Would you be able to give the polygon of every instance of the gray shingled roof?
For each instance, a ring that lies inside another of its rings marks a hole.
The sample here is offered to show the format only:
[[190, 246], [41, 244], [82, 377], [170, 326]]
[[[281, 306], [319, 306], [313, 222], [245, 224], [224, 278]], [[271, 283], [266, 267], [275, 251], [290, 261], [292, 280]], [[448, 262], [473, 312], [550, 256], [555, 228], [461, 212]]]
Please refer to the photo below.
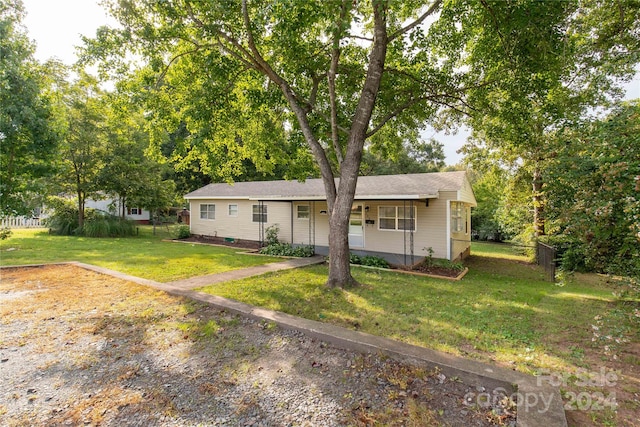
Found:
[[[420, 199], [437, 197], [439, 191], [456, 191], [463, 188], [465, 176], [465, 171], [375, 176], [359, 176], [356, 191], [356, 199]], [[267, 200], [326, 200], [322, 179], [309, 179], [304, 182], [279, 180], [277, 181], [237, 182], [233, 184], [220, 183], [210, 184], [185, 195], [185, 199], [227, 199], [231, 198], [240, 199]]]

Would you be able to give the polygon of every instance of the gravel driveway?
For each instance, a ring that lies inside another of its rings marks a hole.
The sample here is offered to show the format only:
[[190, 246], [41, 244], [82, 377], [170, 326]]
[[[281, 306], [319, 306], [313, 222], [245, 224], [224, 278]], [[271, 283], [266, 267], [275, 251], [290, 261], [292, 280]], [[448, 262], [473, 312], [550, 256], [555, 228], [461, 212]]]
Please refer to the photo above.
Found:
[[503, 408], [478, 409], [465, 404], [464, 395], [473, 389], [436, 371], [428, 371], [380, 357], [344, 351], [294, 332], [282, 330], [273, 324], [255, 322], [155, 290], [69, 265], [31, 268], [2, 269], [0, 284], [0, 425], [191, 426], [240, 426], [445, 425], [469, 427], [513, 423], [512, 414]]

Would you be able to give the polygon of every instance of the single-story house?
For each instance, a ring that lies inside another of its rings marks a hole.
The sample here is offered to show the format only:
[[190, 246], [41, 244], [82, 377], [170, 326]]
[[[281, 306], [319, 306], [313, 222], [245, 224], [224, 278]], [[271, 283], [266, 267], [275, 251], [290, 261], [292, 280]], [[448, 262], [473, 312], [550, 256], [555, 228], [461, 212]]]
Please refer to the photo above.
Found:
[[[434, 258], [457, 260], [469, 255], [471, 238], [470, 208], [476, 206], [476, 200], [465, 171], [446, 172], [359, 177], [349, 225], [349, 242], [352, 253], [363, 255], [378, 255], [395, 264], [411, 264], [431, 254]], [[304, 182], [284, 181], [240, 182], [232, 184], [220, 183], [210, 184], [184, 196], [190, 204], [191, 219], [190, 226], [192, 234], [263, 242], [266, 228], [275, 224], [280, 228], [279, 240], [296, 245], [312, 245], [319, 254], [328, 254], [328, 241], [329, 229], [325, 191], [322, 179], [309, 179]]]
[[[122, 213], [122, 209], [120, 202], [117, 198], [108, 198], [95, 200], [93, 199], [87, 199], [85, 202], [85, 207], [90, 208], [109, 213], [113, 215], [120, 216]], [[125, 218], [141, 224], [148, 224], [150, 221], [150, 211], [134, 206], [125, 205]]]

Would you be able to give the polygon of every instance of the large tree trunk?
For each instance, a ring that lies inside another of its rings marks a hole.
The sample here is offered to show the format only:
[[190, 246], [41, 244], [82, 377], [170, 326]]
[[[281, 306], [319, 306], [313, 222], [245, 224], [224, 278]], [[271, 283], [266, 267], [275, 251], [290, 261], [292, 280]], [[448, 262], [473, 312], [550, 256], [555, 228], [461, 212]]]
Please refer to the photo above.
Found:
[[[334, 173], [326, 153], [312, 129], [307, 118], [308, 110], [301, 103], [287, 81], [280, 76], [261, 55], [255, 43], [251, 30], [247, 1], [243, 0], [242, 11], [247, 33], [247, 42], [251, 55], [248, 63], [278, 85], [296, 116], [306, 140], [320, 169], [325, 189], [329, 213], [329, 251], [330, 265], [327, 287], [348, 287], [357, 283], [350, 274], [348, 234], [349, 219], [353, 202], [364, 143], [384, 70], [384, 65], [389, 41], [387, 31], [387, 1], [374, 1], [374, 34], [367, 72], [358, 104], [354, 113], [347, 140], [346, 154], [340, 165], [340, 182], [336, 188]], [[340, 151], [339, 145], [335, 150]]]
[[352, 276], [350, 270], [350, 254], [348, 240], [348, 231], [349, 217], [347, 216], [345, 221], [345, 215], [332, 215], [329, 222], [330, 229], [329, 236], [329, 275], [325, 286], [332, 287], [347, 287], [357, 285], [356, 281]]
[[[340, 181], [336, 193], [335, 204], [329, 206], [330, 213], [329, 252], [329, 275], [326, 283], [327, 287], [348, 287], [358, 283], [351, 275], [348, 236], [348, 225], [355, 194], [356, 187], [365, 139], [383, 74], [388, 42], [386, 23], [386, 5], [381, 2], [374, 6], [374, 40], [369, 59], [369, 64], [366, 77], [356, 111], [355, 112], [347, 141], [346, 154], [341, 165]], [[326, 188], [334, 183], [323, 176]]]
[[81, 231], [84, 225], [85, 209], [85, 199], [84, 194], [82, 191], [78, 191], [78, 231]]

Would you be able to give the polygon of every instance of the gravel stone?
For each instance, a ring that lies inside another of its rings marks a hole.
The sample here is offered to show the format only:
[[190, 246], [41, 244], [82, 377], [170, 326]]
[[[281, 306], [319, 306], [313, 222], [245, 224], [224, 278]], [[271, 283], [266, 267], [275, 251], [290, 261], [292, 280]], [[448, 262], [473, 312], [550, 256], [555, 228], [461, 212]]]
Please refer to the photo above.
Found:
[[474, 427], [515, 422], [513, 408], [506, 403], [482, 408], [465, 400], [465, 394], [478, 389], [446, 377], [440, 372], [400, 363], [385, 357], [343, 350], [293, 331], [272, 327], [201, 304], [71, 266], [3, 269], [0, 284], [0, 358], [0, 425], [51, 426], [56, 425], [129, 426], [221, 426], [238, 427], [371, 425], [375, 422], [388, 425], [419, 425], [420, 420], [428, 419], [434, 425]]

